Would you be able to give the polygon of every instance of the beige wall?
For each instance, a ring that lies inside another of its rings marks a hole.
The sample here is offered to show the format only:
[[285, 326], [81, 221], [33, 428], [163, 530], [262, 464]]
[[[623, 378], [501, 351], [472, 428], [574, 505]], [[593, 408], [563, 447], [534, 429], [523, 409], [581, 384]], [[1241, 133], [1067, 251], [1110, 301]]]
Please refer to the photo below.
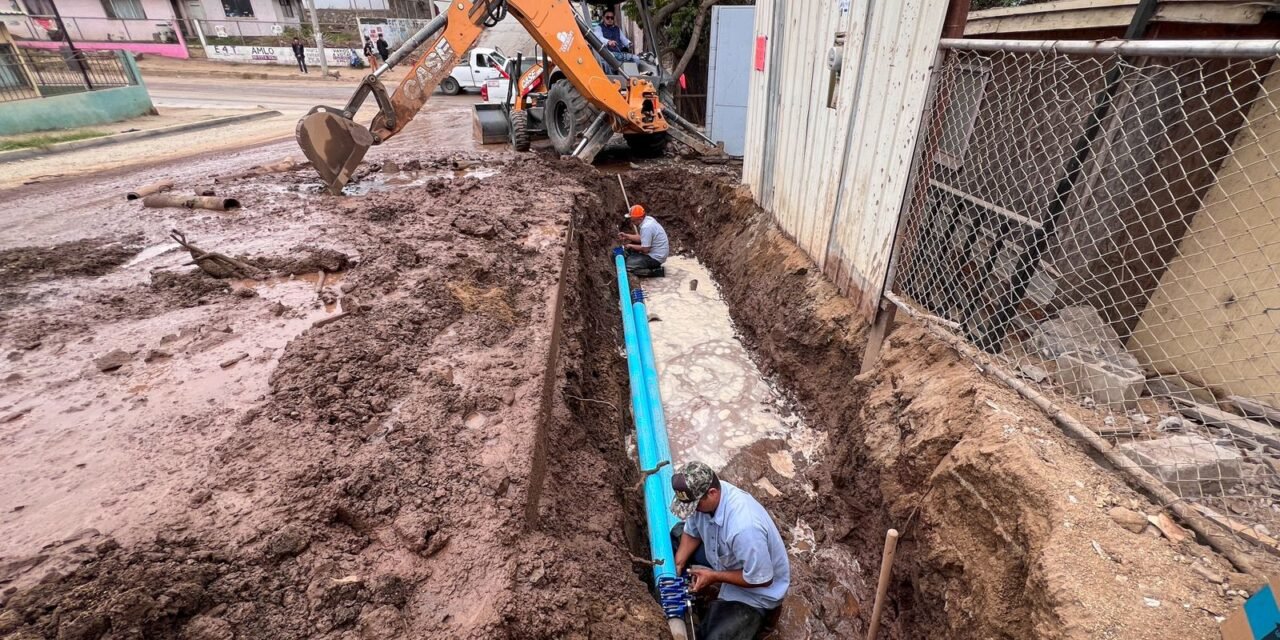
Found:
[[1203, 208], [1180, 243], [1179, 256], [1172, 261], [1129, 343], [1138, 357], [1161, 373], [1175, 373], [1190, 381], [1230, 394], [1254, 397], [1280, 408], [1280, 151], [1280, 70], [1275, 70], [1265, 82], [1265, 91], [1250, 110], [1248, 127], [1237, 138], [1232, 156], [1225, 162]]

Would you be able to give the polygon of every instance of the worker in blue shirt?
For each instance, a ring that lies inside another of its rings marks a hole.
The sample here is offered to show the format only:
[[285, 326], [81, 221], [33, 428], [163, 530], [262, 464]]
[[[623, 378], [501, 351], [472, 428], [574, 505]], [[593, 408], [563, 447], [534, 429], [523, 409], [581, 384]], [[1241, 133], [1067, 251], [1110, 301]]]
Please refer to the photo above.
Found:
[[753, 640], [770, 620], [774, 619], [790, 585], [790, 567], [783, 540], [770, 515], [750, 494], [727, 482], [721, 481], [710, 467], [700, 462], [689, 462], [672, 475], [675, 498], [671, 506], [673, 513], [685, 521], [671, 532], [678, 540], [675, 560], [677, 573], [683, 575], [687, 567], [691, 591], [698, 593], [719, 585], [719, 595], [701, 616], [696, 637], [700, 640]]
[[601, 23], [596, 24], [593, 29], [595, 35], [599, 37], [606, 47], [619, 61], [624, 62], [634, 61], [635, 57], [631, 51], [631, 43], [618, 24], [614, 10], [610, 9], [605, 11]]

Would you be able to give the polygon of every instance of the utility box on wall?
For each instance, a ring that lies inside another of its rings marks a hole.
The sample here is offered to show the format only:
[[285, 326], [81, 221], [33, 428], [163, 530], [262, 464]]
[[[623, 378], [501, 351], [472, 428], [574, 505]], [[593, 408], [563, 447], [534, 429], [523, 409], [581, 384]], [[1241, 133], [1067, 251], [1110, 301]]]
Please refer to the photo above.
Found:
[[718, 6], [713, 8], [708, 73], [707, 118], [707, 133], [714, 141], [724, 143], [726, 153], [740, 158], [744, 151], [751, 59], [741, 53], [751, 49], [754, 37], [755, 6]]

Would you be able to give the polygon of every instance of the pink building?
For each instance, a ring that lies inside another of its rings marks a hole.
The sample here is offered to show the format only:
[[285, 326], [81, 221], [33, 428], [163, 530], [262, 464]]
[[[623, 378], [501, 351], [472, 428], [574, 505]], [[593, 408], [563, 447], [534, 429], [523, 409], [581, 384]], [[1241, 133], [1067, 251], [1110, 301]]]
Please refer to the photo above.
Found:
[[78, 48], [87, 50], [104, 49], [120, 49], [140, 53], [182, 58], [189, 57], [186, 41], [211, 40], [210, 45], [224, 39], [282, 36], [288, 30], [298, 27], [303, 14], [301, 0], [0, 0], [0, 4], [11, 4], [28, 15], [0, 15], [18, 45], [24, 47], [55, 49], [65, 46], [65, 39], [54, 16], [54, 1], [67, 32]]

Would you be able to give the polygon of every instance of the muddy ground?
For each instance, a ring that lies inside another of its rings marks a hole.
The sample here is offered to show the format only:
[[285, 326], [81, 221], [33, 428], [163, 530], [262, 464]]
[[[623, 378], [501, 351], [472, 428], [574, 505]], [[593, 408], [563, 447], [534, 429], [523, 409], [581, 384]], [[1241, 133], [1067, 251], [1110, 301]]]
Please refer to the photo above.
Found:
[[[554, 357], [557, 299], [570, 216], [600, 209], [572, 177], [532, 159], [490, 163], [483, 179], [461, 168], [473, 159], [452, 157], [402, 164], [415, 185], [345, 199], [317, 195], [308, 171], [245, 180], [233, 187], [247, 206], [237, 213], [144, 210], [135, 203], [110, 205], [124, 216], [154, 218], [138, 236], [84, 239], [43, 248], [13, 248], [0, 254], [11, 305], [4, 310], [4, 405], [3, 604], [0, 631], [20, 637], [392, 637], [409, 632], [418, 637], [629, 637], [654, 635], [666, 626], [630, 563], [623, 506], [609, 490], [589, 508], [581, 496], [620, 485], [622, 442], [614, 424], [579, 423], [556, 390], [585, 355], [572, 339], [564, 341], [565, 358]], [[263, 280], [218, 281], [196, 271], [165, 236], [172, 225], [203, 249], [222, 251], [263, 267]]]
[[[235, 213], [148, 209], [112, 198], [75, 214], [93, 222], [55, 243], [11, 244], [1, 252], [0, 469], [0, 636], [20, 638], [178, 637], [185, 638], [606, 638], [661, 637], [666, 627], [633, 554], [644, 548], [635, 465], [626, 455], [626, 390], [609, 244], [623, 197], [612, 175], [535, 155], [399, 152], [394, 168], [375, 152], [351, 197], [324, 196], [307, 169], [232, 182], [245, 208]], [[1042, 416], [916, 327], [901, 321], [876, 372], [858, 376], [863, 337], [852, 308], [732, 185], [732, 170], [664, 160], [626, 173], [627, 191], [669, 225], [678, 250], [694, 252], [710, 266], [758, 363], [829, 444], [788, 475], [766, 460], [779, 445], [761, 442], [730, 460], [724, 476], [746, 488], [765, 479], [779, 491], [758, 496], [775, 515], [792, 551], [797, 580], [775, 638], [846, 637], [865, 632], [883, 533], [891, 525], [904, 532], [886, 624], [892, 638], [1212, 638], [1218, 616], [1240, 604], [1233, 590], [1253, 586], [1205, 547], [1122, 530], [1105, 513], [1115, 503], [1154, 512], [1155, 508], [1099, 467]], [[262, 270], [258, 278], [219, 281], [198, 272], [167, 238], [173, 227], [203, 248], [242, 257]], [[1229, 581], [1218, 586], [1191, 570], [1193, 562]], [[51, 215], [38, 216], [28, 235], [57, 224]], [[202, 177], [187, 172], [180, 188], [197, 187]]]

